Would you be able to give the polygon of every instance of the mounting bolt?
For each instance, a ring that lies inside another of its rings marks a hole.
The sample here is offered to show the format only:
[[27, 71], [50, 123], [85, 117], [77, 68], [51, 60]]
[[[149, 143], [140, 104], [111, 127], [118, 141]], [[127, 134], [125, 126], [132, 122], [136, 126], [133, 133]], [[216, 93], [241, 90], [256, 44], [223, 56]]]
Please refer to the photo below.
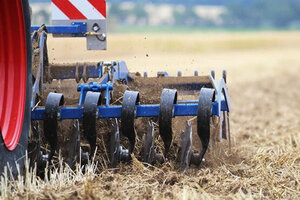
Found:
[[92, 26], [92, 30], [95, 32], [98, 32], [100, 29], [99, 25], [96, 23]]
[[121, 146], [119, 146], [119, 150], [120, 156], [119, 154], [120, 158], [120, 161], [129, 161], [131, 157], [130, 156], [129, 150], [127, 149], [125, 149]]
[[41, 158], [43, 162], [45, 162], [49, 161], [49, 155], [47, 154], [43, 154], [41, 151]]
[[60, 120], [61, 118], [61, 111], [59, 109], [57, 112], [57, 119]]
[[101, 41], [105, 41], [106, 39], [106, 35], [107, 34], [103, 33], [99, 35], [99, 40]]

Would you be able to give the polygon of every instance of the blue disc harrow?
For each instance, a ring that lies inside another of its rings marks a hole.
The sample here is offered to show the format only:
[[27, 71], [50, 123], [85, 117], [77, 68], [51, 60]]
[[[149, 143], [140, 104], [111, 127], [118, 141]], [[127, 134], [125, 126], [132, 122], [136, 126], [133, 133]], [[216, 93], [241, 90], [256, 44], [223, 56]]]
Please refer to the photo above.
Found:
[[[48, 63], [47, 46], [47, 35], [51, 33], [62, 34], [72, 34], [77, 37], [84, 37], [85, 25], [80, 23], [76, 23], [69, 26], [32, 27], [32, 37], [34, 65], [33, 88], [31, 107], [32, 131], [34, 148], [29, 151], [31, 160], [35, 161], [40, 169], [44, 169], [47, 162], [51, 163], [62, 148], [68, 148], [67, 155], [64, 161], [72, 167], [77, 163], [85, 164], [95, 155], [99, 142], [102, 128], [98, 124], [99, 120], [106, 121], [105, 129], [109, 130], [107, 143], [109, 166], [114, 168], [121, 162], [131, 162], [133, 154], [140, 154], [141, 161], [150, 164], [168, 162], [175, 136], [180, 139], [180, 151], [178, 155], [180, 162], [180, 168], [183, 172], [192, 164], [199, 166], [203, 160], [208, 147], [213, 145], [216, 137], [218, 142], [223, 139], [230, 140], [229, 120], [230, 100], [226, 83], [226, 70], [220, 80], [216, 82], [214, 70], [207, 76], [199, 76], [197, 70], [193, 76], [184, 77], [180, 71], [176, 77], [168, 76], [167, 72], [158, 72], [156, 77], [148, 77], [147, 72], [142, 76], [130, 73], [125, 62], [121, 61], [90, 63], [54, 64]], [[68, 96], [60, 92], [55, 87], [63, 87], [64, 83], [69, 94], [71, 89], [78, 95], [77, 103], [68, 103]], [[145, 128], [138, 132], [144, 132], [143, 140], [137, 140], [136, 129], [139, 125], [134, 122], [140, 118], [146, 119]], [[174, 120], [181, 117], [185, 122], [185, 130], [180, 133], [174, 130]], [[201, 142], [198, 149], [193, 149], [193, 124], [196, 128], [195, 132]], [[64, 134], [64, 130], [72, 134], [64, 141], [60, 141], [60, 135]], [[119, 97], [114, 96], [120, 87], [127, 89], [120, 92]], [[142, 150], [136, 148], [138, 142], [142, 142]], [[163, 149], [157, 148], [158, 144], [157, 137]], [[88, 144], [83, 147], [82, 140]], [[198, 98], [188, 99], [191, 95]], [[67, 125], [63, 126], [63, 132], [61, 127], [66, 121]], [[54, 89], [50, 92], [52, 83]], [[151, 99], [158, 95], [158, 99]]]

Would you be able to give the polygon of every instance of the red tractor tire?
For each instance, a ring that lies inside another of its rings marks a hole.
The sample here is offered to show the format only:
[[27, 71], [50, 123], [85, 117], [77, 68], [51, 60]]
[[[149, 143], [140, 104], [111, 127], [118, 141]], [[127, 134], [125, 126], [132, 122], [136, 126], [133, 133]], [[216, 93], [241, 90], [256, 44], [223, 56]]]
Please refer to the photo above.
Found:
[[31, 121], [31, 111], [30, 106], [32, 91], [32, 80], [31, 69], [32, 59], [31, 54], [30, 23], [30, 10], [28, 0], [1, 0], [0, 13], [0, 177], [3, 172], [6, 165], [10, 166], [13, 176], [17, 176], [20, 172], [22, 175], [24, 168]]

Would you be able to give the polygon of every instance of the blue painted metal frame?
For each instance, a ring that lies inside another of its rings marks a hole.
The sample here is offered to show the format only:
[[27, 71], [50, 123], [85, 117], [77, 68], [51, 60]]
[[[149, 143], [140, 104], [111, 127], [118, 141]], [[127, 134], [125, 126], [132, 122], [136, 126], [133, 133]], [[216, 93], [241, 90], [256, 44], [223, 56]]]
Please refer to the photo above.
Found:
[[109, 83], [107, 84], [99, 84], [95, 82], [91, 82], [87, 84], [81, 84], [77, 86], [77, 91], [87, 91], [100, 92], [106, 90], [108, 88], [109, 90], [113, 90], [113, 85]]
[[[136, 105], [136, 118], [145, 117], [159, 117], [159, 109], [160, 107], [158, 103], [153, 105]], [[197, 116], [198, 108], [198, 104], [174, 104], [174, 116]], [[122, 106], [98, 106], [99, 111], [98, 118], [121, 118], [121, 114]], [[83, 107], [61, 107], [60, 110], [60, 119], [82, 119], [83, 113]], [[32, 113], [32, 120], [43, 120], [44, 116], [45, 108], [36, 108]], [[221, 101], [221, 111], [228, 111], [225, 100]], [[213, 115], [218, 114], [213, 111]]]
[[[75, 22], [71, 24], [73, 25], [68, 25], [62, 26], [64, 25], [47, 26], [47, 33], [58, 34], [71, 34], [77, 37], [85, 37], [85, 35], [87, 31], [87, 24], [84, 22]], [[40, 26], [31, 26], [31, 33], [33, 33], [35, 31], [39, 30]]]
[[86, 95], [87, 92], [90, 91], [95, 92], [99, 92], [106, 91], [106, 100], [107, 98], [106, 104], [108, 107], [109, 103], [109, 91], [112, 91], [113, 89], [113, 84], [110, 82], [105, 83], [107, 84], [99, 84], [95, 82], [91, 82], [87, 84], [81, 84], [77, 86], [77, 91], [80, 92], [81, 92], [79, 103], [79, 106], [81, 106], [85, 99]]

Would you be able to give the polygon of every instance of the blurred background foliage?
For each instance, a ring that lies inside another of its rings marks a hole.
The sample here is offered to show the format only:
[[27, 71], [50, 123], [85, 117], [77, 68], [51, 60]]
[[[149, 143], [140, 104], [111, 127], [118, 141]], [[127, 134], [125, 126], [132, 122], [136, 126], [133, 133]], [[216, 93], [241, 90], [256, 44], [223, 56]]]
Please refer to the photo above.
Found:
[[[184, 0], [151, 0], [153, 1], [137, 0], [128, 1], [120, 0], [107, 0], [108, 4], [108, 27], [111, 32], [132, 31], [146, 31], [180, 30], [243, 30], [251, 30], [282, 29], [289, 30], [300, 29], [300, 0]], [[50, 0], [30, 0], [33, 12], [33, 24], [50, 23], [51, 8], [50, 4]]]

